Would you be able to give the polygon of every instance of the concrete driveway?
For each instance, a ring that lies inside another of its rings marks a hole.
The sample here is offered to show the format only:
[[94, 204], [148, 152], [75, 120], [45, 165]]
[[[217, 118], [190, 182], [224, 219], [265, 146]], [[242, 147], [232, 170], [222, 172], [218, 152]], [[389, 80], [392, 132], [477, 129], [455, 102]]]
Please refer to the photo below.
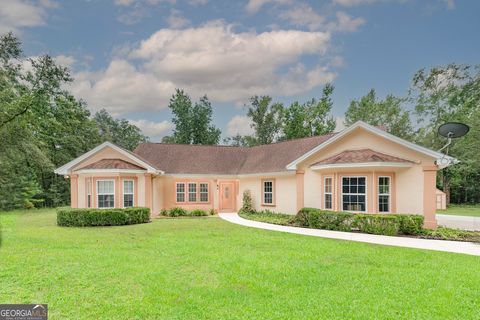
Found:
[[441, 214], [436, 214], [438, 224], [446, 227], [460, 229], [474, 231], [480, 231], [480, 217], [466, 216], [445, 215]]

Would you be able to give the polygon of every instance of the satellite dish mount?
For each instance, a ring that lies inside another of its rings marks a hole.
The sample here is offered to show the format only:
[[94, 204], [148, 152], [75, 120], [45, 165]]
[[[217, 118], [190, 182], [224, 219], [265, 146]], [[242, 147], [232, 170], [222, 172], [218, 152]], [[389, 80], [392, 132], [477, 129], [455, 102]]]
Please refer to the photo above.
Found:
[[450, 163], [450, 161], [446, 160], [445, 157], [448, 153], [448, 148], [451, 144], [453, 139], [462, 137], [468, 133], [470, 129], [468, 125], [462, 123], [456, 122], [448, 122], [441, 125], [438, 129], [438, 134], [446, 138], [447, 138], [447, 143], [438, 151], [440, 152], [446, 149], [445, 153], [440, 160], [440, 163], [443, 164], [446, 162]]

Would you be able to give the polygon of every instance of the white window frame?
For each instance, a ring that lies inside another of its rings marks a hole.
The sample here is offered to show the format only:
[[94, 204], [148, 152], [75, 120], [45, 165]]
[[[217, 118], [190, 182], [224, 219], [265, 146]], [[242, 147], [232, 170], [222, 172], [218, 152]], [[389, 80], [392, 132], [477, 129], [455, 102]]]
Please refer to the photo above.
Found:
[[[378, 192], [377, 201], [377, 212], [380, 213], [391, 213], [391, 183], [392, 179], [391, 176], [387, 176], [383, 175], [384, 176], [378, 176], [377, 179], [377, 194]], [[380, 178], [388, 178], [388, 189], [389, 193], [380, 193]], [[388, 196], [388, 211], [380, 211], [380, 196]]]
[[[323, 183], [324, 181], [323, 188], [324, 193], [323, 200], [323, 206], [325, 210], [333, 210], [334, 199], [333, 198], [333, 188], [334, 190], [333, 176], [324, 176], [324, 178]], [[327, 208], [326, 205], [326, 196], [329, 195], [331, 196], [331, 208]], [[326, 180], [329, 179], [330, 179], [331, 183], [331, 192], [327, 192], [326, 189]]]
[[[187, 192], [187, 183], [183, 182], [176, 182], [175, 185], [175, 202], [178, 203], [186, 203], [187, 197], [186, 190]], [[183, 201], [178, 201], [178, 194], [183, 194]], [[183, 185], [183, 192], [179, 192], [178, 189], [178, 185]]]
[[93, 185], [92, 180], [93, 179], [89, 178], [86, 183], [87, 184], [86, 191], [86, 196], [87, 194], [86, 201], [86, 206], [87, 208], [91, 208], [92, 206], [92, 189]]
[[[100, 209], [108, 209], [115, 208], [115, 200], [116, 202], [115, 192], [116, 188], [115, 183], [115, 179], [98, 179], [100, 180], [96, 180], [96, 186], [97, 194], [96, 196], [97, 200], [96, 207]], [[99, 207], [99, 196], [102, 195], [113, 195], [113, 207]], [[99, 182], [107, 182], [106, 181], [111, 182], [109, 181], [113, 182], [113, 193], [100, 193], [99, 190]]]
[[[187, 193], [188, 201], [186, 202], [193, 203], [197, 203], [198, 193], [198, 186], [197, 182], [188, 182], [186, 183], [187, 187]], [[194, 192], [191, 192], [190, 187], [191, 185], [195, 185]], [[194, 200], [190, 200], [190, 195], [194, 195], [195, 199]]]
[[[350, 176], [344, 175], [346, 176], [340, 176], [341, 190], [341, 211], [344, 211], [358, 213], [364, 213], [368, 212], [368, 180], [366, 176]], [[365, 193], [355, 193], [357, 194], [349, 193], [344, 193], [343, 190], [343, 178], [365, 178]], [[365, 197], [365, 209], [364, 211], [360, 211], [344, 210], [344, 205], [343, 196], [346, 195], [364, 195]]]
[[[265, 179], [263, 180], [262, 181], [262, 205], [267, 206], [275, 206], [275, 180], [273, 179]], [[272, 186], [272, 190], [267, 192], [266, 190], [265, 192], [265, 183], [267, 183], [270, 182]], [[265, 202], [265, 195], [267, 194], [271, 194], [271, 196], [272, 202], [270, 203]]]
[[[199, 182], [198, 185], [199, 197], [198, 201], [202, 203], [208, 203], [210, 199], [209, 198], [209, 190], [210, 192], [209, 183], [207, 182]], [[203, 185], [206, 185], [207, 190], [206, 192], [204, 191], [202, 192], [201, 186]], [[202, 194], [206, 194], [207, 196], [207, 200], [203, 201], [202, 200]]]
[[[132, 207], [135, 207], [135, 183], [133, 179], [124, 179], [122, 183], [123, 188], [123, 192], [122, 203], [123, 208], [128, 208], [126, 207], [125, 206], [125, 195], [132, 195]], [[131, 182], [132, 184], [132, 193], [126, 193], [125, 190], [125, 182]]]

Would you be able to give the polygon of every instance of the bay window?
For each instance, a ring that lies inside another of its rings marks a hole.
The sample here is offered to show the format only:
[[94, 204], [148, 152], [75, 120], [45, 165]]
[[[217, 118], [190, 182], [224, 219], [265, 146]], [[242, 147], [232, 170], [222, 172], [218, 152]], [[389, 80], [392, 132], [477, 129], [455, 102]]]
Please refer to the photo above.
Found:
[[124, 180], [123, 183], [123, 207], [127, 208], [128, 207], [133, 207], [134, 205], [134, 184], [133, 180]]
[[382, 176], [378, 177], [378, 212], [384, 213], [389, 212], [390, 212], [390, 177], [388, 176]]
[[325, 177], [324, 180], [324, 209], [331, 210], [333, 209], [333, 181], [332, 177]]

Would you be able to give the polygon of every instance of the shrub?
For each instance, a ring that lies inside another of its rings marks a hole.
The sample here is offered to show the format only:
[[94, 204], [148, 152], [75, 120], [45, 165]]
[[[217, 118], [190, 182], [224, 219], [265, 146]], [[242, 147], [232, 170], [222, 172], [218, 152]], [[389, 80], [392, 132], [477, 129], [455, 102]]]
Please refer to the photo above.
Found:
[[268, 210], [256, 211], [250, 212], [241, 210], [237, 213], [242, 217], [256, 221], [276, 224], [283, 225], [293, 225], [294, 223], [295, 216], [283, 213], [278, 213]]
[[164, 216], [168, 216], [169, 213], [168, 210], [164, 209], [161, 209], [159, 213], [159, 215]]
[[366, 233], [382, 235], [396, 235], [399, 233], [400, 227], [399, 219], [395, 216], [391, 215], [371, 214], [355, 214], [353, 220], [352, 227], [362, 232]]
[[168, 216], [175, 217], [181, 216], [185, 216], [188, 215], [188, 211], [184, 209], [179, 207], [177, 207], [170, 209], [168, 212]]
[[250, 190], [246, 190], [243, 192], [243, 196], [242, 200], [243, 204], [241, 209], [240, 210], [240, 211], [245, 212], [254, 212], [255, 210], [253, 204], [253, 202]]
[[421, 234], [423, 230], [424, 218], [423, 216], [419, 215], [397, 214], [392, 216], [398, 217], [397, 218], [399, 223], [399, 232], [406, 235], [416, 235]]
[[342, 231], [350, 231], [353, 218], [354, 214], [345, 212], [338, 212], [323, 210], [312, 208], [302, 208], [297, 214], [295, 220], [296, 224], [303, 227], [315, 228], [322, 229]]
[[208, 214], [208, 212], [204, 210], [198, 209], [194, 209], [196, 210], [193, 210], [189, 212], [188, 211], [188, 215], [193, 216], [207, 216]]
[[135, 207], [134, 208], [114, 209], [68, 208], [59, 208], [57, 211], [57, 225], [62, 226], [74, 227], [97, 226], [108, 226], [129, 225], [133, 224], [146, 223], [150, 221], [150, 212], [149, 208]]
[[208, 213], [210, 214], [208, 215], [216, 215], [217, 213], [215, 209], [210, 209]]

